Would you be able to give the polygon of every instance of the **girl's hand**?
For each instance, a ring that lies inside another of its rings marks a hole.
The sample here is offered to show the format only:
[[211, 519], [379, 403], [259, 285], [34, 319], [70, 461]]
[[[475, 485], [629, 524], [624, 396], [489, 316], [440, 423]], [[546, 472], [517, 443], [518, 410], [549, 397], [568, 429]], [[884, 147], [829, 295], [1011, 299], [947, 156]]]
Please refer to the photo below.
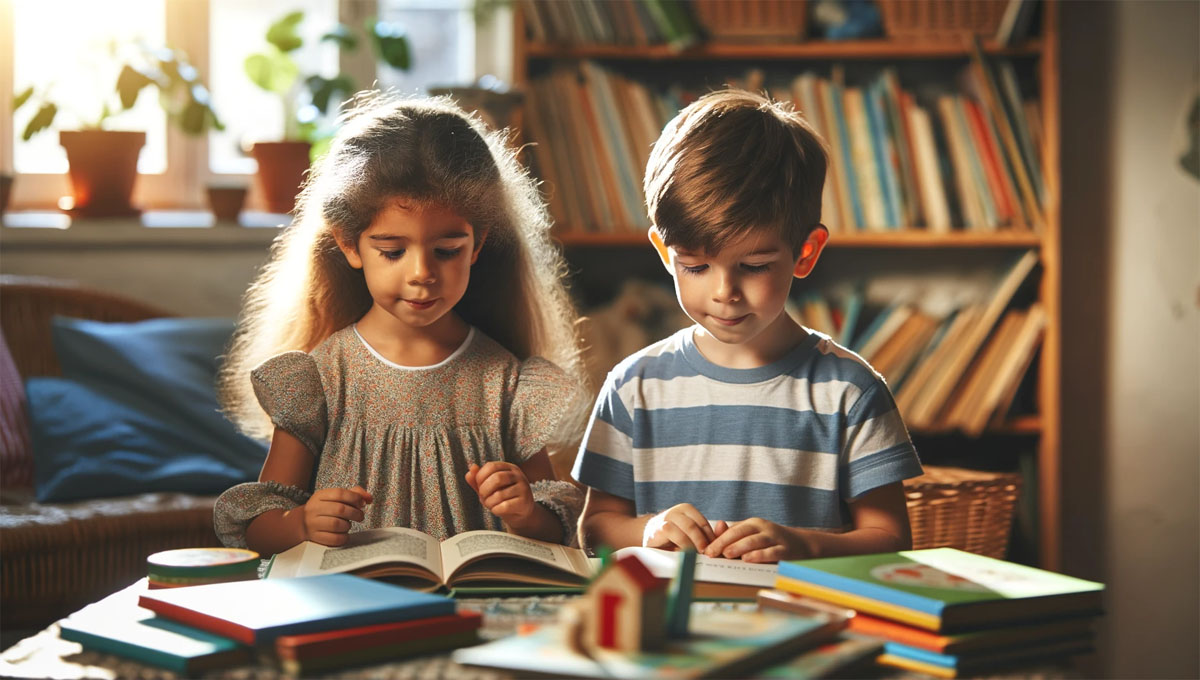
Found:
[[472, 463], [465, 477], [466, 481], [476, 492], [482, 504], [510, 527], [516, 529], [528, 524], [534, 515], [536, 506], [528, 479], [520, 467], [511, 463], [492, 461], [480, 466]]
[[331, 547], [341, 546], [346, 542], [352, 521], [362, 521], [364, 517], [363, 508], [373, 500], [372, 495], [359, 485], [349, 489], [343, 488], [326, 488], [315, 491], [304, 507], [303, 517], [305, 539]]
[[803, 532], [793, 529], [759, 518], [750, 518], [742, 521], [727, 523], [720, 520], [715, 527], [716, 538], [704, 549], [704, 554], [710, 557], [740, 558], [747, 562], [775, 562], [785, 559], [802, 559], [811, 556], [811, 551], [803, 537]]
[[643, 533], [643, 546], [672, 550], [685, 549], [705, 550], [715, 538], [714, 532], [707, 519], [692, 504], [680, 503], [652, 517], [648, 520]]

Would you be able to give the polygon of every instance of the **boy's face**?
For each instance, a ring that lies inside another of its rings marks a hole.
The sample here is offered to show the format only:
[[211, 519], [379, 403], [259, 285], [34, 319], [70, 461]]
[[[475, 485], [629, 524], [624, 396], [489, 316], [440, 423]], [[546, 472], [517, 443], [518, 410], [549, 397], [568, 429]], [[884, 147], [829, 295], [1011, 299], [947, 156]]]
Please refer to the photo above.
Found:
[[[719, 343], [762, 355], [773, 349], [780, 339], [777, 333], [794, 331], [794, 324], [787, 324], [791, 329], [782, 329], [779, 320], [791, 321], [783, 312], [793, 277], [807, 275], [819, 254], [827, 233], [823, 228], [817, 228], [800, 257], [794, 256], [790, 245], [777, 234], [769, 230], [752, 231], [730, 242], [718, 253], [694, 252], [674, 247], [666, 248], [666, 264], [674, 279], [678, 300], [686, 314]], [[718, 350], [731, 348], [713, 347]]]

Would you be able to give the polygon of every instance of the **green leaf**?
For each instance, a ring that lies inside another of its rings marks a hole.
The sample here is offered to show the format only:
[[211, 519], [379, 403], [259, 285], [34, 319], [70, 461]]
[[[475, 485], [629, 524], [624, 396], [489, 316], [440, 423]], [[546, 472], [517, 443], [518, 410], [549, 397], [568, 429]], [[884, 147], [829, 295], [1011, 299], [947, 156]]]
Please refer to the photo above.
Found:
[[306, 84], [311, 94], [312, 104], [325, 114], [330, 113], [330, 104], [332, 99], [335, 109], [341, 98], [334, 99], [334, 94], [341, 93], [344, 97], [349, 95], [355, 91], [354, 83], [349, 77], [341, 75], [328, 79], [318, 75], [313, 75], [306, 80]]
[[141, 91], [148, 85], [155, 84], [155, 80], [144, 73], [127, 64], [122, 69], [117, 80], [116, 87], [123, 109], [127, 110], [133, 107]]
[[57, 107], [52, 103], [46, 103], [41, 106], [28, 123], [22, 133], [22, 139], [26, 141], [30, 140], [33, 135], [47, 128], [52, 124], [57, 112]]
[[292, 51], [302, 46], [303, 42], [297, 32], [297, 27], [304, 17], [304, 12], [298, 10], [288, 14], [270, 26], [266, 35], [266, 40], [284, 53]]
[[368, 20], [366, 27], [376, 54], [379, 58], [390, 66], [402, 70], [408, 70], [411, 64], [409, 44], [404, 27], [400, 23]]
[[348, 50], [353, 50], [357, 48], [358, 44], [358, 38], [348, 26], [339, 22], [335, 27], [323, 35], [320, 39], [322, 41], [334, 42], [341, 48]]
[[208, 114], [208, 108], [193, 100], [187, 103], [179, 116], [179, 125], [183, 132], [190, 135], [197, 136], [204, 132], [206, 119]]
[[14, 112], [19, 109], [31, 98], [34, 92], [34, 86], [29, 86], [15, 96], [13, 104], [13, 110]]
[[251, 81], [266, 91], [284, 95], [290, 90], [299, 75], [299, 69], [295, 62], [287, 55], [281, 52], [276, 52], [272, 54], [255, 53], [246, 58], [244, 65], [245, 70]]

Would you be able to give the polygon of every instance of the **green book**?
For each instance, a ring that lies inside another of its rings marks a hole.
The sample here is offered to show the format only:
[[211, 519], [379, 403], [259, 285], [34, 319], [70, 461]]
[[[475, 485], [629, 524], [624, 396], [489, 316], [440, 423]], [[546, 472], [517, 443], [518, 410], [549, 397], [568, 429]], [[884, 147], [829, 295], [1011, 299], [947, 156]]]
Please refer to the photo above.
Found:
[[1103, 584], [949, 548], [934, 549], [782, 562], [775, 588], [825, 600], [866, 613], [934, 631], [951, 632], [1007, 623], [1032, 622], [1052, 617], [1098, 613], [1102, 607]]

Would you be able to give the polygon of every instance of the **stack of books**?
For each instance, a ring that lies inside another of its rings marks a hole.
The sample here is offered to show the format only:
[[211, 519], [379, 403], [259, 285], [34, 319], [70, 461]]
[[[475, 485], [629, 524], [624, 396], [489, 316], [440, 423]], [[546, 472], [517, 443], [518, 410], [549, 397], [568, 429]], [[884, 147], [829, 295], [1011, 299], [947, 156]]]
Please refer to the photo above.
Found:
[[282, 670], [295, 675], [438, 652], [478, 643], [481, 616], [472, 612], [457, 613], [454, 601], [443, 595], [420, 592], [343, 573], [309, 578], [244, 581], [119, 593], [79, 612], [61, 623], [61, 636], [92, 650], [113, 654], [175, 671], [187, 676], [222, 667], [248, 663], [256, 656], [275, 659]]
[[947, 678], [1038, 660], [1057, 659], [1091, 650], [1093, 642], [1092, 621], [1101, 610], [1104, 585], [949, 548], [806, 560], [780, 563], [775, 588], [856, 610], [848, 630], [885, 640], [879, 663]]

